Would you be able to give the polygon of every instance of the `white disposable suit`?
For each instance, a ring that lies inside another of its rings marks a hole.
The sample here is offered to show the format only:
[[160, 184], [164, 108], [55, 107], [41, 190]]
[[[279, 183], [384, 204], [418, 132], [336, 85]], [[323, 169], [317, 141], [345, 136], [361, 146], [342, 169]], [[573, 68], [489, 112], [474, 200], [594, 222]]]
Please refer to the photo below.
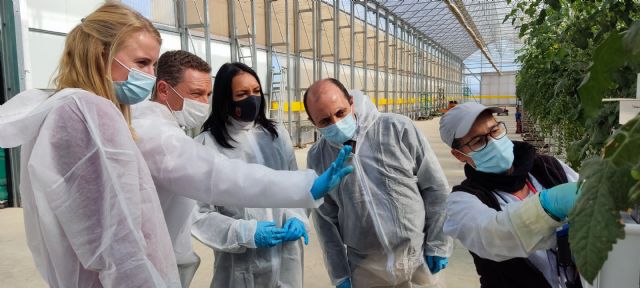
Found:
[[191, 279], [199, 261], [192, 248], [190, 239], [191, 219], [190, 215], [196, 205], [194, 200], [222, 206], [248, 207], [311, 208], [316, 207], [323, 202], [314, 200], [310, 192], [313, 182], [317, 176], [312, 170], [300, 171], [278, 171], [256, 164], [248, 164], [242, 160], [229, 159], [221, 154], [215, 153], [192, 139], [182, 130], [174, 116], [166, 106], [152, 101], [145, 101], [132, 107], [133, 119], [133, 126], [138, 136], [137, 144], [145, 159], [155, 183], [166, 220], [180, 270], [182, 279]]
[[146, 164], [136, 146], [123, 116], [112, 102], [81, 89], [65, 89], [50, 97], [45, 92], [33, 90], [19, 94], [0, 107], [0, 146], [5, 148], [21, 146], [21, 171], [20, 184], [27, 241], [37, 268], [50, 287], [180, 287], [178, 275], [169, 236], [153, 182]]
[[[369, 98], [360, 91], [352, 91], [357, 128], [354, 154], [350, 163], [355, 167], [354, 173], [346, 177], [339, 187], [325, 196], [325, 203], [313, 212], [316, 228], [330, 277], [334, 285], [349, 277], [353, 287], [439, 287], [437, 276], [431, 275], [425, 262], [425, 255], [450, 256], [452, 248], [452, 239], [442, 232], [445, 215], [446, 200], [449, 193], [447, 181], [435, 155], [429, 144], [409, 118], [396, 114], [379, 112]], [[307, 164], [319, 173], [328, 168], [342, 145], [335, 145], [322, 136], [309, 150]]]
[[[270, 287], [294, 288], [303, 287], [303, 244], [301, 240], [286, 242], [271, 248], [256, 248], [254, 236], [256, 231], [257, 221], [273, 221], [277, 227], [282, 227], [289, 218], [296, 218], [304, 222], [308, 232], [309, 226], [306, 209], [294, 208], [249, 208], [216, 206], [199, 202], [192, 229], [193, 235], [205, 244], [213, 249], [215, 254], [214, 276], [210, 287], [233, 287], [237, 288]], [[227, 128], [229, 135], [234, 141], [229, 141], [234, 149], [224, 148], [218, 144], [210, 132], [204, 132], [195, 139], [210, 149], [213, 153], [221, 153], [233, 159], [241, 159], [250, 163], [258, 163], [277, 170], [297, 170], [296, 159], [288, 132], [281, 126], [277, 126], [278, 137], [274, 139], [271, 134], [260, 126], [237, 121], [231, 118]]]

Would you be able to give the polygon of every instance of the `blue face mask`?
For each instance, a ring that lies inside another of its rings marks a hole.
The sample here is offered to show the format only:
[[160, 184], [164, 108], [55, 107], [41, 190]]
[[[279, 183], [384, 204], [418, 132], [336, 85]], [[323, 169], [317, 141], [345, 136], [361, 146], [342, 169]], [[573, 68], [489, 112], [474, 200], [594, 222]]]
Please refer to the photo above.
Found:
[[478, 152], [474, 152], [469, 154], [475, 164], [477, 170], [482, 172], [498, 174], [505, 172], [512, 166], [514, 159], [513, 148], [514, 146], [511, 140], [506, 136], [497, 140], [491, 138], [484, 149]]
[[126, 81], [113, 81], [113, 85], [115, 90], [116, 96], [118, 100], [121, 104], [130, 105], [136, 104], [145, 100], [150, 94], [156, 82], [156, 77], [153, 76], [140, 71], [134, 68], [130, 68], [121, 63], [117, 58], [113, 59], [129, 71], [128, 77]]
[[357, 126], [354, 118], [353, 114], [349, 114], [344, 118], [332, 125], [322, 128], [318, 128], [321, 134], [329, 141], [334, 144], [339, 145], [351, 139], [355, 134]]

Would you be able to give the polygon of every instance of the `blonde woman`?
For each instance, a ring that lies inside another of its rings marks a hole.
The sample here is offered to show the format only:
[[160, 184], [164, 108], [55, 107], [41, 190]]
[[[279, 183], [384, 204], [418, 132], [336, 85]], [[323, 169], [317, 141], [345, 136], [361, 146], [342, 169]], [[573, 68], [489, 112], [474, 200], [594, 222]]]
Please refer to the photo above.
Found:
[[161, 40], [158, 32], [149, 21], [136, 12], [117, 4], [105, 4], [89, 15], [68, 34], [58, 73], [55, 78], [56, 92], [50, 96], [40, 91], [27, 91], [18, 95], [0, 108], [0, 147], [21, 147], [21, 190], [28, 243], [38, 270], [50, 287], [181, 287], [171, 243], [151, 175], [134, 141], [135, 136], [130, 128], [129, 105], [142, 101], [149, 95], [155, 81], [153, 66], [158, 57]]

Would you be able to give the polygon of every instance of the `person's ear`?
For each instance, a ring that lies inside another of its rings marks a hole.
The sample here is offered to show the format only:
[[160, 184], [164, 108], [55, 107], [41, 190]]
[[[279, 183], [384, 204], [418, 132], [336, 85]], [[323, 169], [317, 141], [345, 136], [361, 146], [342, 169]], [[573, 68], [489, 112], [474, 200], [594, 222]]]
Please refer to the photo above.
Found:
[[349, 105], [352, 115], [353, 113], [355, 117], [355, 112], [354, 99], [353, 101], [354, 97], [352, 96], [351, 96], [348, 101], [350, 106]]
[[156, 84], [156, 101], [164, 104], [168, 101], [169, 85], [166, 81], [162, 80], [158, 80]]
[[456, 149], [451, 149], [451, 154], [457, 159], [462, 162], [466, 163], [466, 156], [462, 153]]

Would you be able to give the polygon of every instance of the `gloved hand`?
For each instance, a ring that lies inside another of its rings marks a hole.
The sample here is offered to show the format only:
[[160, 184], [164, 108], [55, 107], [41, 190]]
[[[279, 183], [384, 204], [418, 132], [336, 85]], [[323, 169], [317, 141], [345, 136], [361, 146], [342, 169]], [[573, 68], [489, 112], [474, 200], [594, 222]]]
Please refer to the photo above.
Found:
[[326, 171], [315, 180], [313, 185], [311, 189], [311, 193], [316, 200], [321, 198], [331, 191], [341, 182], [342, 178], [349, 174], [353, 171], [353, 166], [348, 166], [344, 167], [344, 164], [350, 156], [350, 152], [352, 151], [352, 147], [346, 144], [341, 150], [337, 158]]
[[286, 232], [284, 236], [284, 241], [297, 241], [300, 237], [304, 237], [304, 244], [307, 245], [308, 243], [308, 234], [305, 226], [303, 222], [297, 218], [293, 217], [288, 219], [285, 223], [283, 228]]
[[254, 237], [255, 243], [258, 248], [272, 247], [277, 245], [283, 242], [284, 236], [286, 232], [285, 229], [276, 227], [274, 222], [266, 221], [258, 221]]
[[542, 191], [539, 196], [540, 202], [545, 211], [558, 219], [563, 220], [567, 217], [569, 213], [575, 204], [578, 196], [578, 184], [575, 182], [558, 185]]
[[426, 257], [425, 255], [427, 265], [432, 274], [436, 274], [437, 273], [443, 269], [448, 265], [448, 259], [447, 257], [435, 256], [427, 255]]
[[348, 278], [344, 280], [337, 285], [336, 288], [351, 288], [351, 285], [350, 278]]

